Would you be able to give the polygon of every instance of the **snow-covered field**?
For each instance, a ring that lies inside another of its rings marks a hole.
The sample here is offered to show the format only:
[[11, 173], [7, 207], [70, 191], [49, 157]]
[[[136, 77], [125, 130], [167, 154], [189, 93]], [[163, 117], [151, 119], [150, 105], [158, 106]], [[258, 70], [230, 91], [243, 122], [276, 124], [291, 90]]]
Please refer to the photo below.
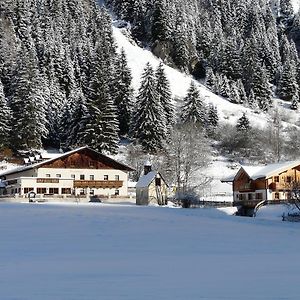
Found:
[[158, 299], [162, 300], [223, 299], [233, 300], [248, 299], [299, 299], [300, 241], [299, 237], [300, 223], [282, 223], [278, 209], [275, 214], [262, 211], [256, 219], [230, 216], [224, 212], [211, 209], [184, 209], [149, 207], [136, 207], [132, 205], [110, 205], [104, 204], [88, 205], [10, 204], [0, 204], [0, 211], [0, 299], [9, 300], [79, 300]]

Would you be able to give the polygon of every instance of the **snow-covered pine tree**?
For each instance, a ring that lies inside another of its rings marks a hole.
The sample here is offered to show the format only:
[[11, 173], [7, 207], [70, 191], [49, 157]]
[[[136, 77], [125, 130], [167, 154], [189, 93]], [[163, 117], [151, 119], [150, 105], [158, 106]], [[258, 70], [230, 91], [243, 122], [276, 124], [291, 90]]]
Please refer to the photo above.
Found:
[[158, 41], [168, 41], [170, 38], [171, 33], [170, 32], [170, 26], [169, 22], [167, 4], [166, 0], [154, 0], [153, 7], [152, 18], [151, 37], [153, 42]]
[[166, 124], [165, 117], [156, 87], [156, 80], [153, 68], [149, 63], [147, 63], [142, 75], [140, 87], [136, 100], [136, 102], [132, 120], [131, 134], [133, 138], [135, 138], [138, 143], [142, 145], [145, 152], [156, 153], [162, 150], [164, 140], [166, 136], [166, 128], [163, 126]]
[[221, 65], [222, 73], [232, 80], [235, 80], [241, 78], [241, 70], [240, 59], [241, 59], [236, 39], [236, 33], [234, 32], [232, 36], [227, 39], [225, 47], [222, 53], [222, 58]]
[[181, 123], [186, 124], [192, 123], [200, 126], [204, 126], [206, 122], [206, 110], [204, 106], [204, 102], [202, 97], [198, 89], [193, 81], [192, 80], [186, 96], [184, 99], [184, 102], [181, 111], [180, 117]]
[[14, 86], [14, 96], [10, 101], [10, 105], [12, 112], [12, 119], [13, 119], [10, 143], [13, 150], [22, 149], [40, 148], [42, 145], [42, 138], [46, 137], [47, 133], [46, 125], [45, 106], [43, 94], [42, 92], [45, 88], [42, 84], [41, 76], [39, 72], [34, 48], [28, 48], [23, 44], [22, 44]]
[[272, 105], [270, 84], [269, 84], [266, 70], [264, 66], [263, 66], [256, 68], [255, 72], [253, 75], [252, 87], [257, 101], [260, 109], [263, 111], [268, 111], [268, 110]]
[[219, 120], [218, 114], [217, 107], [210, 103], [208, 109], [208, 114], [207, 123], [208, 127], [215, 129], [218, 126]]
[[222, 97], [226, 98], [230, 98], [230, 83], [226, 75], [224, 75], [220, 77], [220, 82], [221, 84], [220, 89], [220, 93], [219, 93]]
[[0, 80], [0, 149], [4, 147], [10, 146], [9, 145], [9, 139], [11, 131], [11, 111], [7, 101], [4, 94], [2, 82]]
[[236, 125], [237, 131], [241, 132], [245, 132], [249, 131], [250, 127], [251, 129], [250, 123], [248, 117], [247, 118], [245, 111], [242, 116], [242, 117], [239, 118]]
[[118, 136], [119, 129], [118, 125], [117, 110], [112, 97], [111, 83], [113, 82], [112, 76], [111, 53], [109, 53], [109, 49], [103, 39], [101, 43], [96, 44], [96, 48], [92, 65], [93, 67], [91, 80], [89, 90], [89, 96], [87, 102], [88, 113], [83, 121], [86, 124], [85, 129], [81, 134], [80, 139], [83, 143], [88, 145], [98, 151], [101, 152], [105, 151], [111, 153], [117, 153], [119, 139]]
[[122, 48], [120, 53], [117, 59], [116, 68], [117, 72], [115, 78], [115, 104], [117, 108], [119, 125], [119, 135], [128, 135], [129, 131], [132, 110], [133, 94], [133, 90], [131, 86], [132, 77], [131, 72], [128, 66], [126, 55], [124, 49]]
[[176, 46], [174, 47], [173, 56], [173, 60], [178, 67], [183, 71], [187, 71], [188, 61], [188, 40], [186, 34], [186, 25], [184, 22], [183, 15], [182, 17], [182, 12], [178, 13], [175, 30], [174, 33], [174, 38], [173, 42]]
[[216, 76], [215, 76], [213, 71], [212, 68], [208, 67], [206, 71], [206, 86], [212, 90], [213, 91], [214, 91], [216, 80]]
[[290, 107], [293, 110], [298, 110], [299, 106], [299, 93], [297, 89], [294, 95], [293, 95]]
[[249, 107], [255, 111], [258, 111], [259, 109], [259, 107], [257, 99], [254, 93], [253, 88], [252, 90], [251, 88], [250, 93], [248, 97], [248, 102], [247, 102]]
[[160, 63], [157, 69], [155, 74], [156, 78], [156, 87], [160, 103], [162, 107], [162, 112], [164, 113], [165, 121], [165, 126], [167, 129], [167, 134], [169, 134], [174, 123], [174, 107], [172, 103], [172, 96], [169, 82], [166, 76], [164, 68], [162, 63]]
[[243, 83], [241, 79], [237, 80], [236, 84], [238, 91], [241, 103], [247, 103], [248, 101], [245, 89]]
[[239, 91], [237, 85], [234, 81], [231, 81], [230, 84], [230, 91], [229, 98], [230, 102], [238, 104], [242, 103], [242, 100], [241, 100]]
[[277, 93], [279, 97], [287, 101], [291, 101], [293, 96], [298, 88], [296, 77], [296, 69], [294, 64], [289, 60], [288, 60], [284, 63], [282, 72], [279, 80], [278, 85]]
[[59, 130], [60, 148], [64, 150], [69, 150], [70, 148], [68, 144], [69, 133], [71, 129], [71, 125], [73, 112], [73, 105], [75, 104], [70, 101], [72, 99], [68, 99], [65, 104], [62, 110], [61, 117], [59, 121], [59, 126], [58, 124]]
[[78, 89], [73, 90], [68, 99], [68, 103], [72, 104], [71, 108], [71, 113], [70, 120], [67, 122], [68, 128], [65, 128], [66, 134], [67, 134], [65, 143], [67, 148], [74, 148], [78, 146], [82, 146], [85, 145], [85, 141], [81, 139], [82, 136], [85, 131], [86, 126], [85, 121], [89, 119], [89, 113], [87, 107], [87, 101], [83, 93], [81, 88], [76, 88]]

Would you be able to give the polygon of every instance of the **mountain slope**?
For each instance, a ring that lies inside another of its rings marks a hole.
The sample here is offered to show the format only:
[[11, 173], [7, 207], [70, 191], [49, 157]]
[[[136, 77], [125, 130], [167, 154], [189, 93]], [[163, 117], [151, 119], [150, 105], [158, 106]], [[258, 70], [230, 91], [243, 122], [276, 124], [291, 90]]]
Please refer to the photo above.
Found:
[[[113, 31], [114, 37], [119, 48], [124, 48], [133, 77], [133, 86], [136, 91], [138, 90], [140, 83], [140, 77], [147, 62], [149, 62], [156, 68], [160, 61], [158, 58], [153, 55], [151, 51], [141, 48], [133, 42], [130, 42], [130, 38], [127, 37], [127, 30], [118, 28], [119, 27], [114, 26]], [[246, 111], [253, 126], [262, 128], [267, 125], [269, 117], [267, 114], [261, 112], [260, 114], [255, 113], [250, 109], [237, 104], [232, 103], [225, 99], [213, 93], [197, 81], [195, 82], [204, 98], [206, 103], [213, 103], [217, 108], [221, 121], [228, 122], [232, 124], [236, 124], [237, 120], [242, 114], [242, 113]], [[165, 65], [165, 70], [171, 85], [171, 90], [175, 98], [183, 98], [186, 94], [188, 88], [190, 84], [191, 80], [193, 80], [192, 76], [184, 74], [177, 70]], [[289, 119], [288, 123], [294, 124], [297, 120], [297, 116], [295, 112], [290, 110], [285, 102], [277, 100], [275, 103], [281, 111], [289, 115]], [[180, 101], [178, 101], [176, 106], [180, 105]]]

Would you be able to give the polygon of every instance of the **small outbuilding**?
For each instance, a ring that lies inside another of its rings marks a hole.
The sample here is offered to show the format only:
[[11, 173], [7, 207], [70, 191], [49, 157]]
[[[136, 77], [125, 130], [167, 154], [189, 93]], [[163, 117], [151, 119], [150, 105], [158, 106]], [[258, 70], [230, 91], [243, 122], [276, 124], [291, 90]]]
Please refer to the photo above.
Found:
[[149, 205], [150, 203], [162, 205], [167, 205], [167, 198], [168, 186], [166, 182], [159, 172], [152, 170], [151, 162], [147, 161], [144, 166], [144, 174], [140, 178], [136, 185], [136, 205]]

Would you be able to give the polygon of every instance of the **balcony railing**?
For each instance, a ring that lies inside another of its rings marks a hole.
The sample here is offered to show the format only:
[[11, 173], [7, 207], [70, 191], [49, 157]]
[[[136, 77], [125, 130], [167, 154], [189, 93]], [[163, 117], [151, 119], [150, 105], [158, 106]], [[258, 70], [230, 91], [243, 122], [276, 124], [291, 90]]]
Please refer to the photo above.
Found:
[[247, 191], [254, 190], [254, 185], [251, 183], [246, 183], [242, 185], [241, 185], [239, 189], [241, 191]]
[[293, 183], [291, 182], [287, 182], [282, 184], [278, 182], [273, 182], [269, 184], [269, 189], [273, 191], [286, 190], [291, 190], [293, 187]]
[[123, 185], [123, 181], [119, 181], [115, 180], [116, 181], [108, 180], [74, 180], [74, 188], [102, 188], [117, 189], [122, 187]]

